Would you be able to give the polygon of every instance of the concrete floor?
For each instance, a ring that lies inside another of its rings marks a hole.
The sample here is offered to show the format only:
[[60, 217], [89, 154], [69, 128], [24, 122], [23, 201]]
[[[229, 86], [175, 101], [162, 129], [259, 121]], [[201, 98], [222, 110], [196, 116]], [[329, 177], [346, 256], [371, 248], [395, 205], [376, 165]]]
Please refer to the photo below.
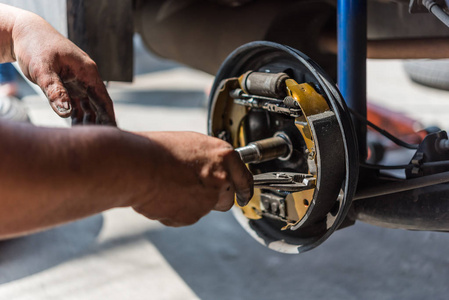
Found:
[[[447, 299], [449, 291], [449, 235], [443, 233], [406, 231], [379, 228], [360, 223], [335, 233], [329, 240], [315, 250], [299, 255], [287, 255], [276, 253], [261, 246], [250, 238], [239, 226], [230, 213], [212, 213], [193, 226], [175, 229], [165, 227], [156, 222], [147, 220], [128, 209], [115, 209], [102, 214], [45, 232], [14, 240], [0, 242], [0, 299], [84, 299], [321, 299]], [[127, 130], [181, 130], [206, 131], [206, 91], [213, 80], [211, 76], [167, 63], [153, 62], [137, 76], [134, 85], [111, 83], [110, 90], [115, 106], [120, 127]], [[399, 61], [370, 61], [368, 65], [369, 79], [368, 89], [371, 100], [418, 118], [426, 125], [449, 127], [446, 111], [449, 107], [449, 94], [412, 84], [404, 75]], [[54, 116], [47, 104], [33, 95], [24, 98], [34, 122], [48, 126], [67, 126], [64, 121]], [[147, 62], [151, 59], [138, 52], [139, 63]]]

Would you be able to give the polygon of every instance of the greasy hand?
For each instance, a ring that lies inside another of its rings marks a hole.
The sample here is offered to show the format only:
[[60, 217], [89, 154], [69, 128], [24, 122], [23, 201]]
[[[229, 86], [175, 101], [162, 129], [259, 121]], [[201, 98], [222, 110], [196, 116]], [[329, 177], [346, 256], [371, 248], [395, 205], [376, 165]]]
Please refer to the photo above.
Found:
[[59, 116], [64, 117], [72, 116], [72, 123], [99, 124], [105, 124], [116, 125], [112, 102], [102, 81], [95, 63], [90, 59], [88, 55], [67, 39], [61, 35], [44, 20], [33, 14], [25, 12], [16, 17], [13, 33], [13, 53], [26, 77], [35, 83], [39, 85], [49, 100], [51, 107]]
[[240, 203], [246, 205], [253, 195], [253, 177], [231, 145], [219, 139], [192, 132], [152, 132], [139, 134], [145, 136], [162, 148], [157, 158], [158, 164], [158, 174], [151, 174], [153, 180], [157, 182], [157, 187], [154, 191], [156, 201], [144, 201], [132, 206], [136, 211], [151, 219], [156, 219], [168, 226], [182, 226], [194, 223], [211, 210], [226, 211], [233, 207], [234, 197], [236, 193]]

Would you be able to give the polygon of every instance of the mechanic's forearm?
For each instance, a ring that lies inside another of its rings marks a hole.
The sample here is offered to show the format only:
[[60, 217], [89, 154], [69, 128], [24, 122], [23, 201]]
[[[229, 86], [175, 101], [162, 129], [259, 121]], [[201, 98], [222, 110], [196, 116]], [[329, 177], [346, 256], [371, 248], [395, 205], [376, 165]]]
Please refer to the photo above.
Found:
[[151, 200], [151, 193], [158, 184], [154, 176], [158, 161], [157, 156], [150, 153], [160, 153], [161, 149], [148, 139], [108, 127], [81, 127], [70, 129], [49, 129], [4, 122], [0, 122], [0, 135], [2, 139], [0, 146], [0, 238], [6, 238], [40, 230], [97, 213], [110, 208], [127, 206], [144, 197]]

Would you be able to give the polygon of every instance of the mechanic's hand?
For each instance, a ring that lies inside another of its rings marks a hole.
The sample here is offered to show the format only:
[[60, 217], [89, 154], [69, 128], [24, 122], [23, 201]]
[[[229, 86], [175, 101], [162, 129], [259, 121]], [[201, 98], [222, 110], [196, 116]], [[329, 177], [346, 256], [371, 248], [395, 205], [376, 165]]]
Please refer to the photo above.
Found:
[[99, 124], [105, 124], [116, 125], [112, 102], [102, 81], [95, 63], [89, 56], [70, 41], [61, 35], [43, 19], [29, 12], [24, 12], [17, 16], [13, 31], [14, 48], [13, 53], [26, 77], [33, 82], [39, 85], [49, 100], [51, 106], [56, 113], [62, 117], [72, 116], [72, 123]]
[[197, 221], [211, 210], [226, 211], [234, 205], [234, 197], [236, 193], [239, 204], [246, 205], [253, 196], [253, 177], [231, 145], [219, 139], [192, 132], [152, 132], [139, 134], [148, 138], [162, 148], [160, 155], [155, 159], [158, 163], [158, 173], [151, 176], [158, 184], [156, 194], [156, 201], [144, 201], [133, 206], [136, 211], [151, 219], [158, 220], [167, 226], [180, 226], [192, 224]]

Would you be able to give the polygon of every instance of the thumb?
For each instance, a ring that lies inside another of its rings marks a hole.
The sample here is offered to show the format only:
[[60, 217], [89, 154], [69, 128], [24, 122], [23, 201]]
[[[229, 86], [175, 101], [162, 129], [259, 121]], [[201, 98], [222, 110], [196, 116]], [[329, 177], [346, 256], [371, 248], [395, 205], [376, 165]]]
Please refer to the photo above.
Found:
[[70, 116], [72, 111], [71, 100], [67, 90], [58, 75], [54, 73], [49, 74], [41, 75], [36, 82], [41, 88], [48, 99], [51, 107], [59, 116], [65, 118]]

